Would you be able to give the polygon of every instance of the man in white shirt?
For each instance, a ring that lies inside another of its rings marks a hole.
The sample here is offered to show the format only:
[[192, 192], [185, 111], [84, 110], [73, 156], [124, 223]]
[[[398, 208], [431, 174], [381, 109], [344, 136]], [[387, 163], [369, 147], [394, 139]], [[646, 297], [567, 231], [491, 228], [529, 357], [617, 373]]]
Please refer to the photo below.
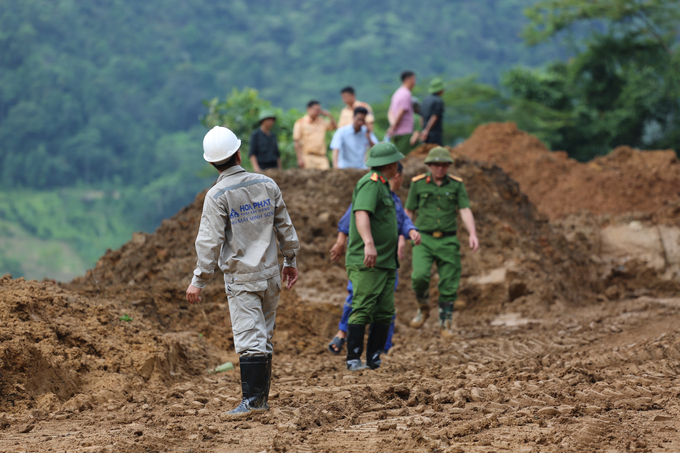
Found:
[[358, 107], [354, 109], [354, 117], [352, 123], [337, 130], [334, 135], [330, 145], [332, 152], [333, 167], [341, 169], [351, 168], [366, 169], [365, 156], [368, 149], [378, 143], [376, 136], [366, 127], [366, 118], [369, 113], [367, 109], [363, 107]]

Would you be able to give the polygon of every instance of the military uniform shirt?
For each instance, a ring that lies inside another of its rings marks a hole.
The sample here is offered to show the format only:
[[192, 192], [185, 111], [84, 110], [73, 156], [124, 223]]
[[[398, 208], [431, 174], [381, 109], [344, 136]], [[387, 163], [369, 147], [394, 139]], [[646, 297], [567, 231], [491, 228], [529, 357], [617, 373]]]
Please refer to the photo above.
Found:
[[352, 199], [352, 213], [350, 221], [349, 242], [346, 254], [346, 266], [355, 265], [363, 266], [365, 245], [358, 231], [356, 224], [356, 211], [365, 211], [369, 213], [371, 232], [377, 253], [377, 258], [375, 267], [387, 269], [396, 269], [398, 265], [397, 257], [398, 231], [397, 219], [395, 207], [387, 181], [380, 172], [371, 171], [359, 180], [355, 188]]
[[470, 207], [468, 195], [463, 183], [449, 174], [439, 187], [430, 173], [413, 178], [406, 205], [406, 209], [417, 212], [416, 226], [421, 232], [431, 233], [437, 231], [451, 233], [457, 231], [457, 210]]

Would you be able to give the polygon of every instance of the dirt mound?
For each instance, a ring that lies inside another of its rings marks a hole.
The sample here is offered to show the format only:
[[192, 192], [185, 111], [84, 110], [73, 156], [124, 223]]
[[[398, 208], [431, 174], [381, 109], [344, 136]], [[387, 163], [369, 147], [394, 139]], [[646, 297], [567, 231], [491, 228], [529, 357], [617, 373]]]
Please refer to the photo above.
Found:
[[[680, 203], [670, 203], [651, 214], [597, 216], [578, 214], [553, 224], [531, 204], [515, 182], [497, 166], [458, 155], [452, 171], [465, 179], [482, 244], [479, 254], [468, 253], [466, 232], [459, 232], [464, 254], [461, 299], [468, 307], [454, 313], [454, 341], [441, 339], [433, 316], [417, 331], [406, 326], [416, 306], [409, 282], [410, 249], [400, 268], [395, 345], [384, 357], [381, 369], [356, 373], [345, 371], [344, 356], [332, 356], [323, 349], [338, 320], [346, 279], [343, 263], [330, 263], [327, 252], [335, 239], [337, 221], [348, 206], [354, 184], [363, 172], [294, 170], [269, 173], [280, 184], [303, 247], [298, 259], [302, 279], [293, 291], [283, 291], [278, 313], [270, 411], [235, 422], [222, 415], [237, 404], [241, 393], [238, 373], [205, 374], [206, 369], [227, 360], [236, 361], [223, 282], [219, 272], [204, 291], [202, 304], [188, 305], [183, 297], [195, 264], [194, 247], [204, 194], [163, 224], [154, 234], [135, 234], [132, 241], [102, 257], [92, 271], [68, 285], [0, 279], [0, 412], [0, 451], [230, 451], [436, 451], [649, 451], [654, 446], [676, 452], [680, 386], [680, 336], [676, 328], [680, 299], [653, 297], [674, 287], [649, 285], [651, 274], [640, 273], [651, 265], [662, 266], [668, 276], [680, 268]], [[406, 199], [410, 177], [426, 170], [421, 160], [429, 147], [421, 147], [405, 160], [406, 182], [399, 195]], [[614, 245], [627, 244], [623, 254]], [[437, 299], [434, 275], [432, 298]]]
[[455, 152], [473, 159], [489, 162], [499, 166], [520, 184], [520, 188], [539, 209], [553, 219], [586, 210], [594, 214], [622, 214], [636, 211], [651, 213], [659, 209], [669, 202], [680, 200], [680, 165], [675, 151], [642, 151], [620, 146], [607, 156], [599, 157], [587, 163], [581, 163], [569, 158], [565, 152], [551, 152], [535, 137], [518, 129], [514, 123], [492, 123], [478, 127], [469, 139], [455, 148]]
[[0, 279], [0, 367], [0, 410], [16, 410], [36, 407], [49, 412], [60, 407], [76, 410], [112, 399], [124, 399], [134, 387], [144, 384], [168, 383], [186, 374], [201, 374], [217, 360], [214, 349], [195, 332], [172, 333], [162, 331], [154, 320], [146, 319], [135, 307], [114, 301], [92, 300], [66, 290], [52, 283], [27, 282], [22, 279], [12, 280], [7, 276]]
[[[476, 219], [483, 252], [473, 255], [464, 250], [461, 298], [468, 306], [497, 312], [505, 302], [514, 301], [535, 306], [546, 306], [556, 301], [585, 301], [598, 284], [591, 263], [582, 255], [573, 251], [561, 235], [557, 234], [520, 191], [518, 185], [497, 167], [460, 157], [454, 170], [465, 179]], [[228, 314], [221, 274], [215, 275], [204, 291], [204, 302], [197, 308], [199, 317], [189, 310], [183, 297], [195, 264], [194, 242], [200, 219], [204, 194], [200, 194], [192, 204], [164, 222], [154, 234], [137, 234], [119, 250], [108, 252], [87, 275], [74, 281], [71, 287], [85, 294], [121, 298], [132, 302], [149, 316], [154, 316], [169, 330], [194, 330], [200, 332], [216, 347], [227, 350], [232, 348]], [[281, 328], [276, 338], [288, 345], [287, 338], [306, 339], [301, 342], [308, 346], [314, 344], [314, 336], [330, 334], [345, 293], [346, 275], [343, 263], [330, 263], [327, 252], [335, 241], [338, 221], [349, 205], [355, 183], [364, 173], [360, 171], [326, 171], [287, 170], [269, 172], [281, 188], [301, 243], [298, 263], [302, 276], [294, 291], [286, 292], [277, 316]], [[405, 319], [416, 306], [408, 281], [410, 272], [410, 249], [400, 268], [401, 288], [398, 310]], [[405, 161], [406, 182], [399, 194], [405, 201], [411, 177], [426, 170], [418, 153]], [[306, 312], [312, 323], [299, 324], [300, 311]], [[431, 294], [434, 301], [437, 297], [435, 275]], [[550, 273], [562, 274], [564, 278], [554, 279]], [[461, 231], [461, 239], [464, 244], [468, 236]]]
[[660, 297], [672, 297], [680, 292], [680, 202], [673, 202], [652, 213], [631, 213], [620, 215], [604, 215], [596, 216], [587, 212], [568, 216], [553, 223], [556, 228], [563, 233], [572, 246], [585, 254], [589, 254], [597, 261], [604, 292], [599, 297], [603, 299], [617, 300], [629, 297], [651, 296]]

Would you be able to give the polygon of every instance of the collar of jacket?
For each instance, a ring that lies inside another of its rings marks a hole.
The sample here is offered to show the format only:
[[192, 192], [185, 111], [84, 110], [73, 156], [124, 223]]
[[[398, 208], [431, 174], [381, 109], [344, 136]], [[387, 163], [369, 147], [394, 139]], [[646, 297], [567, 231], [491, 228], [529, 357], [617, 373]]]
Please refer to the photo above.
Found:
[[229, 168], [221, 173], [218, 178], [217, 181], [218, 182], [228, 177], [240, 172], [245, 172], [245, 170], [242, 166], [238, 165]]

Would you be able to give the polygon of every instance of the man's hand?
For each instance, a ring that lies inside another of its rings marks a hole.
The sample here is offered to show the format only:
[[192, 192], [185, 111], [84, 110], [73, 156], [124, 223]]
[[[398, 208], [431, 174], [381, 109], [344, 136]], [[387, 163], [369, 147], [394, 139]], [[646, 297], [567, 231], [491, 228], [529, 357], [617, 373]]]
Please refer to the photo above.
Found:
[[469, 238], [469, 243], [471, 250], [472, 248], [472, 253], [474, 253], [478, 250], [479, 246], [479, 242], [477, 237], [476, 234], [474, 235], [470, 235]]
[[413, 146], [416, 144], [420, 136], [420, 134], [418, 131], [414, 131], [412, 134], [412, 135], [409, 140], [410, 145]]
[[298, 158], [297, 163], [298, 167], [302, 169], [304, 169], [305, 168], [305, 164], [304, 159], [300, 158]]
[[330, 117], [332, 115], [326, 110], [321, 110], [319, 114], [322, 116], [326, 117]]
[[375, 266], [377, 259], [377, 252], [375, 247], [373, 243], [366, 243], [364, 250], [365, 250], [364, 265], [368, 268], [372, 268]]
[[393, 125], [389, 126], [385, 134], [390, 137], [392, 137], [393, 131], [394, 131], [394, 127], [392, 126]]
[[345, 241], [343, 240], [344, 241], [339, 241], [334, 244], [330, 250], [331, 260], [337, 263], [340, 259], [345, 253]]
[[293, 287], [298, 280], [298, 272], [297, 268], [289, 267], [284, 267], [282, 273], [282, 281], [286, 283], [286, 287], [289, 291]]
[[413, 229], [409, 231], [409, 236], [411, 240], [413, 240], [415, 245], [417, 246], [421, 244], [421, 236], [419, 232], [417, 230]]
[[404, 259], [404, 253], [405, 249], [406, 241], [403, 236], [399, 235], [398, 240], [398, 248], [397, 250], [399, 259], [402, 260]]
[[426, 141], [428, 136], [429, 132], [428, 130], [423, 130], [420, 134], [420, 138], [422, 142]]
[[200, 296], [202, 289], [196, 287], [192, 285], [189, 285], [188, 289], [186, 291], [186, 298], [189, 303], [193, 304], [193, 303], [201, 301], [202, 299]]

